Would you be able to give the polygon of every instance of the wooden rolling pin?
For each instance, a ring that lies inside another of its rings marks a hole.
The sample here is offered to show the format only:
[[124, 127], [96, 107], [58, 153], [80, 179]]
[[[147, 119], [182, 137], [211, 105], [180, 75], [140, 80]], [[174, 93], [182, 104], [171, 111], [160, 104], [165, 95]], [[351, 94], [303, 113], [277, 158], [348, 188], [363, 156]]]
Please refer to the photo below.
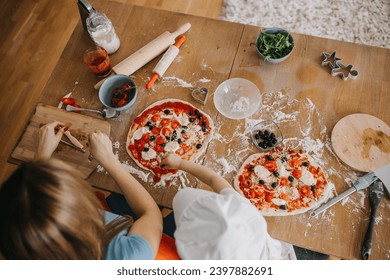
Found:
[[[134, 53], [128, 57], [112, 68], [114, 74], [119, 74], [130, 75], [132, 74], [150, 61], [165, 51], [169, 46], [174, 44], [176, 37], [188, 31], [191, 27], [191, 23], [185, 23], [172, 33], [167, 31], [162, 34]], [[98, 90], [105, 79], [100, 81], [93, 87]]]
[[158, 78], [162, 77], [166, 71], [178, 54], [179, 53], [179, 49], [182, 44], [185, 40], [185, 36], [181, 34], [175, 44], [170, 46], [153, 70], [153, 73], [150, 79], [146, 85], [146, 89], [150, 89]]

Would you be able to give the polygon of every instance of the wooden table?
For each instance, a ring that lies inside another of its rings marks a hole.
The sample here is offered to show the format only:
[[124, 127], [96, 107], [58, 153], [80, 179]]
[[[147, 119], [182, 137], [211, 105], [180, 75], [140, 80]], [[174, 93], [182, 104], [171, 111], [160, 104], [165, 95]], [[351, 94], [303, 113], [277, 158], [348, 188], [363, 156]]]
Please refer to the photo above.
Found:
[[[127, 133], [133, 119], [149, 104], [164, 98], [178, 98], [192, 103], [210, 115], [216, 122], [216, 136], [199, 162], [217, 171], [232, 182], [234, 174], [247, 156], [257, 151], [249, 140], [248, 126], [258, 119], [277, 118], [288, 143], [309, 144], [314, 142], [315, 154], [339, 193], [348, 187], [346, 181], [357, 174], [340, 163], [332, 152], [329, 141], [331, 129], [338, 120], [346, 115], [357, 112], [371, 114], [390, 124], [390, 117], [387, 110], [390, 99], [390, 69], [390, 50], [301, 35], [293, 34], [296, 44], [293, 54], [284, 63], [272, 65], [260, 60], [254, 47], [249, 44], [255, 41], [260, 27], [239, 24], [103, 1], [94, 1], [94, 7], [105, 12], [112, 21], [121, 40], [121, 47], [116, 53], [110, 56], [113, 66], [165, 31], [172, 31], [188, 21], [193, 25], [187, 35], [187, 40], [181, 48], [179, 56], [167, 71], [164, 79], [157, 82], [150, 92], [144, 87], [160, 57], [155, 59], [132, 75], [138, 87], [138, 98], [133, 109], [122, 113], [119, 118], [107, 120], [112, 126], [111, 138], [115, 144], [114, 151], [122, 162], [146, 188], [160, 205], [170, 207], [174, 195], [179, 187], [186, 185], [202, 188], [208, 188], [192, 177], [184, 175], [167, 186], [156, 186], [152, 181], [152, 176], [136, 167], [126, 152], [125, 146]], [[274, 237], [305, 248], [347, 259], [360, 259], [360, 249], [368, 222], [368, 202], [364, 195], [353, 194], [347, 202], [335, 206], [316, 218], [310, 218], [308, 214], [286, 217], [267, 218], [270, 234]], [[57, 105], [61, 97], [70, 91], [82, 107], [101, 109], [101, 105], [93, 85], [98, 81], [82, 62], [82, 53], [94, 44], [79, 23], [76, 27], [43, 92], [40, 101], [50, 105]], [[247, 120], [230, 120], [219, 114], [212, 101], [214, 91], [221, 82], [231, 77], [241, 77], [253, 81], [262, 92], [263, 108]], [[385, 199], [378, 210], [379, 219], [376, 224], [371, 259], [390, 259], [390, 204]], [[358, 80], [343, 82], [340, 78], [331, 76], [329, 68], [321, 66], [322, 52], [330, 52], [337, 49], [337, 54], [346, 63], [352, 64], [359, 72]], [[104, 171], [97, 170], [87, 179], [96, 187], [112, 191], [119, 191], [114, 182]], [[206, 86], [211, 94], [206, 105], [201, 105], [192, 99], [191, 90]]]

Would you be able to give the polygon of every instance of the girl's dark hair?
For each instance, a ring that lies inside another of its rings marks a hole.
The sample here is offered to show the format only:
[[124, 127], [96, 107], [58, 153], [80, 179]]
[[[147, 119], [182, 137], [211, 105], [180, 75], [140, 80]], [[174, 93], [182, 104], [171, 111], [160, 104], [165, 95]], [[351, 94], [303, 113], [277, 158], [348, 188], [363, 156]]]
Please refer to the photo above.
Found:
[[51, 159], [47, 161], [40, 161], [24, 164], [11, 175], [3, 184], [0, 189], [0, 258], [9, 259], [101, 259], [103, 255], [103, 247], [121, 230], [130, 227], [133, 220], [129, 217], [124, 217], [112, 222], [105, 227], [100, 203], [87, 182], [82, 178], [69, 166], [58, 160]]

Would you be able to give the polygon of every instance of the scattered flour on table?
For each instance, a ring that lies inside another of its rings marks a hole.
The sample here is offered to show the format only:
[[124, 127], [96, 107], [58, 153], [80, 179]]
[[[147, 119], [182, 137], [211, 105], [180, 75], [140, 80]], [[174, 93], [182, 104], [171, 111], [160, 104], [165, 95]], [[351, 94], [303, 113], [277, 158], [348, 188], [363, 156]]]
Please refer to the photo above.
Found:
[[128, 163], [128, 161], [123, 161], [125, 162], [121, 162], [122, 166], [126, 169], [126, 171], [130, 173], [138, 176], [142, 181], [147, 182], [148, 182], [148, 178], [150, 173], [148, 173], [144, 172], [137, 168], [135, 168]]
[[212, 80], [206, 78], [202, 78], [198, 80], [200, 81], [198, 82], [204, 83], [208, 83]]
[[225, 159], [227, 158], [220, 158], [216, 160], [218, 164], [219, 163], [223, 168], [223, 174], [232, 173], [230, 172], [237, 171], [236, 167], [234, 165], [227, 163], [229, 162]]
[[209, 68], [209, 67], [205, 60], [203, 59], [200, 65], [203, 70], [204, 70], [208, 68]]
[[171, 76], [172, 77], [164, 77], [162, 78], [163, 82], [175, 81], [177, 82], [179, 86], [186, 88], [192, 88], [193, 86], [192, 84], [185, 81], [179, 78]]
[[115, 141], [117, 142], [113, 143], [113, 148], [115, 149], [119, 149], [120, 148], [120, 144], [119, 141]]

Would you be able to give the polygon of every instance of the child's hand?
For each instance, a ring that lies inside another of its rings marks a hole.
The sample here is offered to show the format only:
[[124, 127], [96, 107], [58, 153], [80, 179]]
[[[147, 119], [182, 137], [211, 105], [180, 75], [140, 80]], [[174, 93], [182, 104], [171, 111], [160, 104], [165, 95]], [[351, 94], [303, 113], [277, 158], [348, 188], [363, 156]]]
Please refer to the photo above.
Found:
[[183, 160], [175, 153], [168, 153], [164, 155], [163, 156], [161, 162], [161, 167], [172, 169], [180, 169], [180, 165]]
[[39, 141], [36, 158], [45, 159], [49, 159], [57, 147], [63, 135], [65, 126], [63, 123], [56, 121], [52, 122], [43, 126], [39, 129]]
[[89, 136], [89, 149], [92, 156], [101, 164], [103, 164], [106, 160], [110, 160], [110, 158], [114, 155], [113, 152], [112, 143], [108, 136], [100, 131], [92, 132]]

